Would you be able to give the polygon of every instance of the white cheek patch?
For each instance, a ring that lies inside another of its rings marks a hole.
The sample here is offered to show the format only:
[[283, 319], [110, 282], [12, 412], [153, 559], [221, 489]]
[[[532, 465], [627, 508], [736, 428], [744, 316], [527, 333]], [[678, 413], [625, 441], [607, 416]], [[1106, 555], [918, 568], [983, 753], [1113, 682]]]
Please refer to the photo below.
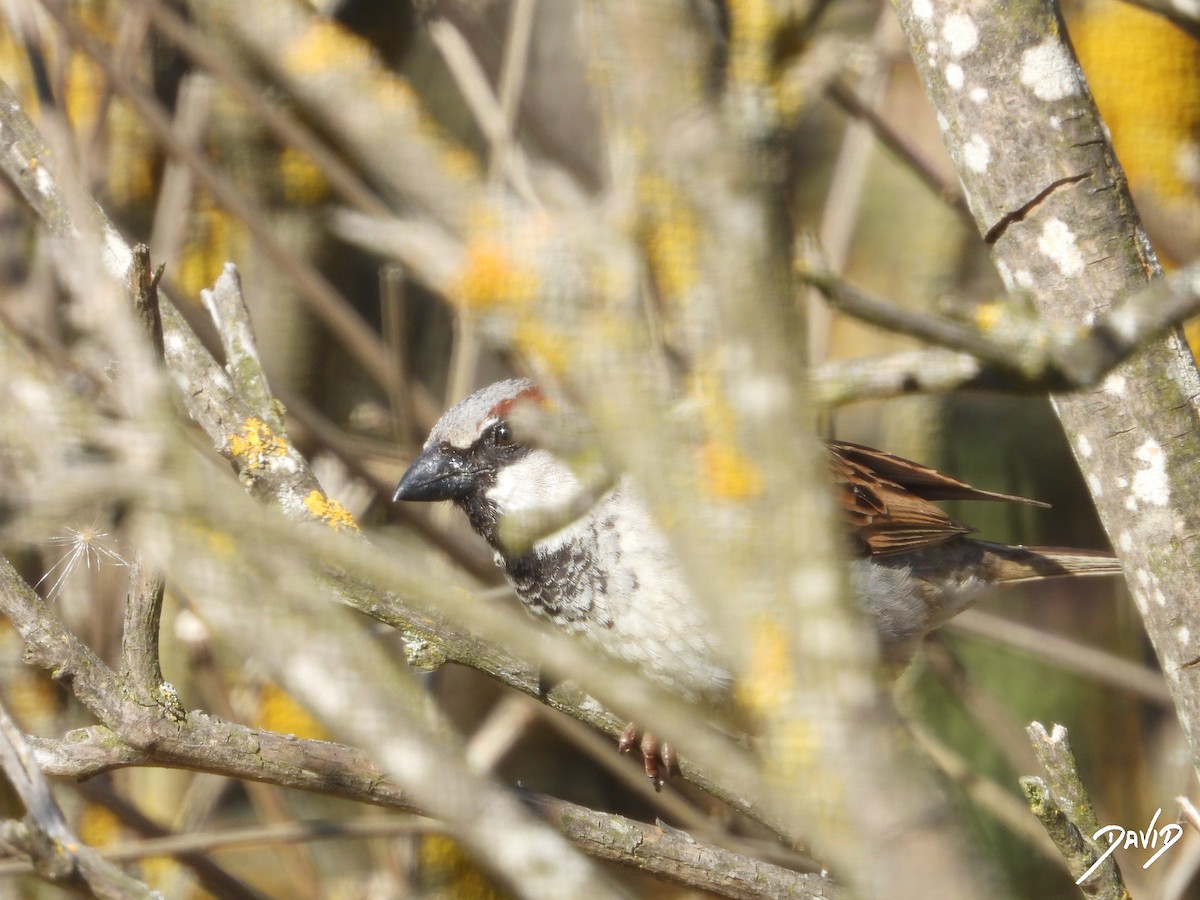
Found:
[[543, 509], [547, 510], [564, 507], [581, 492], [581, 485], [569, 468], [557, 460], [547, 451], [534, 449], [517, 461], [499, 468], [495, 483], [486, 493], [502, 515]]

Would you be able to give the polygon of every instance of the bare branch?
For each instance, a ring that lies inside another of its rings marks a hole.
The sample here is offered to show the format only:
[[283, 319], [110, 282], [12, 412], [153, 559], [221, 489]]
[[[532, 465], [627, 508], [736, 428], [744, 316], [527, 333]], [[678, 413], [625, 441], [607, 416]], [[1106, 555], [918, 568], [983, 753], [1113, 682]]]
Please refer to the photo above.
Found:
[[25, 806], [27, 814], [23, 823], [9, 821], [0, 825], [0, 841], [17, 848], [31, 859], [38, 874], [47, 881], [68, 886], [82, 886], [101, 898], [148, 898], [161, 896], [142, 883], [128, 876], [82, 843], [71, 831], [23, 736], [4, 707], [0, 703], [0, 766]]
[[[802, 272], [800, 277], [820, 291], [838, 310], [898, 334], [905, 334], [934, 345], [973, 355], [983, 366], [971, 367], [948, 355], [931, 359], [945, 368], [958, 367], [965, 378], [952, 386], [946, 372], [936, 373], [928, 383], [944, 390], [947, 386], [989, 387], [1038, 392], [1078, 390], [1095, 386], [1107, 373], [1164, 333], [1200, 312], [1200, 263], [1157, 280], [1118, 301], [1095, 321], [1065, 332], [1038, 319], [991, 305], [978, 313], [976, 325], [907, 310], [823, 272]], [[926, 384], [925, 377], [894, 374], [891, 378], [915, 385]]]
[[1027, 730], [1046, 778], [1022, 777], [1021, 782], [1032, 808], [1063, 855], [1071, 873], [1080, 883], [1086, 880], [1088, 894], [1112, 900], [1124, 900], [1130, 896], [1115, 861], [1097, 841], [1099, 827], [1093, 807], [1081, 780], [1065, 728], [1057, 724], [1049, 735], [1042, 724], [1034, 721]]

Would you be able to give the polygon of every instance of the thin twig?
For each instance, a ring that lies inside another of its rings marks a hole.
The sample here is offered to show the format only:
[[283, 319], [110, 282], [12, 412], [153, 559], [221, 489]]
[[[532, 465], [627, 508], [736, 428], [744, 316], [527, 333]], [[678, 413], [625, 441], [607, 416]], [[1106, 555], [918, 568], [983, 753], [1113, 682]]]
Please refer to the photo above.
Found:
[[1200, 262], [1156, 280], [1117, 303], [1093, 323], [1086, 323], [1069, 334], [1047, 326], [1037, 319], [994, 307], [979, 319], [988, 321], [987, 330], [959, 321], [908, 310], [854, 286], [822, 269], [801, 272], [801, 279], [814, 286], [838, 309], [875, 325], [948, 349], [969, 353], [999, 372], [981, 371], [970, 376], [973, 383], [989, 378], [1012, 381], [1014, 377], [1044, 391], [1069, 391], [1090, 387], [1139, 349], [1200, 311]]
[[321, 273], [309, 263], [293, 254], [275, 234], [259, 208], [190, 144], [181, 139], [168, 116], [147, 88], [137, 83], [113, 63], [110, 53], [76, 23], [58, 0], [39, 0], [57, 21], [72, 45], [80, 48], [95, 62], [137, 113], [154, 136], [171, 154], [188, 165], [199, 183], [213, 194], [219, 204], [245, 223], [264, 255], [292, 279], [298, 292], [314, 313], [352, 352], [371, 376], [382, 386], [386, 386], [389, 369], [384, 348], [378, 336]]
[[894, 154], [941, 200], [973, 231], [975, 227], [975, 221], [967, 205], [961, 189], [957, 182], [944, 178], [934, 165], [899, 132], [879, 114], [873, 106], [860, 98], [856, 92], [839, 79], [830, 84], [825, 93], [846, 112], [864, 122], [886, 148]]
[[348, 164], [295, 115], [269, 99], [269, 95], [247, 72], [243, 64], [232, 54], [222, 51], [208, 38], [199, 35], [194, 27], [170, 6], [155, 0], [133, 0], [147, 12], [154, 27], [174, 44], [189, 58], [230, 91], [249, 111], [255, 119], [285, 143], [301, 151], [316, 164], [336, 195], [355, 208], [367, 213], [382, 214], [388, 212], [388, 207]]
[[978, 609], [971, 609], [957, 616], [947, 627], [952, 630], [1028, 653], [1043, 661], [1097, 682], [1132, 694], [1164, 708], [1173, 707], [1161, 672], [1151, 667], [1124, 659], [1112, 653]]
[[1021, 783], [1034, 814], [1038, 816], [1065, 860], [1069, 870], [1078, 883], [1086, 881], [1088, 895], [1109, 900], [1128, 900], [1129, 895], [1116, 862], [1108, 852], [1111, 848], [1100, 845], [1096, 839], [1100, 828], [1093, 807], [1080, 777], [1065, 728], [1057, 724], [1049, 734], [1041, 723], [1032, 722], [1027, 731], [1046, 778], [1022, 777]]

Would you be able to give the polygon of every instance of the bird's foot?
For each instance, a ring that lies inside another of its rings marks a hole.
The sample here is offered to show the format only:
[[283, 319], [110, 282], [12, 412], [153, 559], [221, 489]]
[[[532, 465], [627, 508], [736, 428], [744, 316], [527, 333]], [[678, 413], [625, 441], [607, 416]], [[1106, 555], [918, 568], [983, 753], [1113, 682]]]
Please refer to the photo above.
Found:
[[623, 753], [629, 752], [634, 746], [638, 746], [643, 755], [644, 771], [653, 784], [656, 791], [660, 791], [666, 780], [679, 771], [677, 757], [673, 747], [666, 743], [661, 743], [649, 732], [640, 732], [635, 722], [630, 722], [625, 728], [618, 741], [618, 750]]

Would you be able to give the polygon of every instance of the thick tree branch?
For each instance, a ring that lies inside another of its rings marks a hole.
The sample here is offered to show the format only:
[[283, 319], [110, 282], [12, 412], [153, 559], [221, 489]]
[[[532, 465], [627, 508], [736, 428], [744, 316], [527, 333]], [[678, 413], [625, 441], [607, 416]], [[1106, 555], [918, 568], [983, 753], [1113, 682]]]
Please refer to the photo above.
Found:
[[[1119, 346], [1137, 331], [1140, 313], [1119, 311], [1118, 303], [1139, 294], [1160, 272], [1139, 221], [1125, 182], [1053, 3], [1027, 0], [1000, 8], [982, 0], [956, 0], [939, 5], [902, 2], [896, 6], [922, 79], [944, 126], [943, 131], [982, 234], [989, 234], [998, 222], [1009, 221], [992, 246], [994, 262], [1008, 289], [1028, 295], [1048, 323], [1069, 329], [1097, 320], [1109, 322], [1108, 334], [1096, 334], [1100, 345], [1112, 337]], [[1135, 602], [1153, 642], [1195, 760], [1200, 761], [1200, 670], [1185, 665], [1200, 655], [1200, 480], [1195, 478], [1195, 460], [1200, 457], [1200, 376], [1182, 336], [1172, 330], [1108, 374], [1098, 389], [1055, 397], [1055, 404], [1108, 534], [1124, 563]], [[1009, 130], [1015, 121], [1023, 122], [1021, 155], [1009, 158]], [[933, 58], [929, 48], [945, 35], [952, 58]], [[1180, 297], [1197, 290], [1184, 280]]]

